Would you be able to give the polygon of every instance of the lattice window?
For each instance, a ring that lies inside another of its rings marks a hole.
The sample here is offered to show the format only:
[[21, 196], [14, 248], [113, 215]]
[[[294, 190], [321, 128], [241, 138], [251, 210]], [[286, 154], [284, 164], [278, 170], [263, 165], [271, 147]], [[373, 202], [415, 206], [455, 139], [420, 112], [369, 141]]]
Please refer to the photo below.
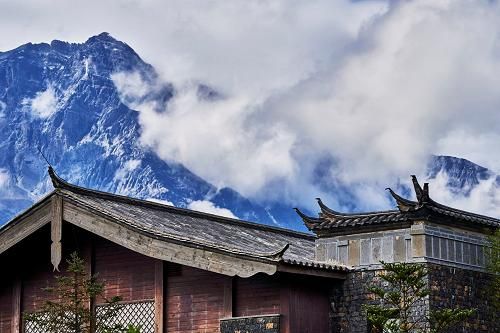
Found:
[[[154, 333], [155, 329], [155, 312], [154, 301], [143, 301], [139, 302], [125, 303], [121, 305], [116, 317], [109, 321], [107, 324], [111, 326], [117, 324], [127, 325], [131, 324], [141, 327], [141, 333]], [[98, 305], [95, 309], [97, 317], [105, 312], [105, 305]], [[101, 331], [96, 333], [102, 333]]]
[[[36, 322], [29, 320], [24, 320], [23, 325], [23, 332], [26, 333], [46, 333], [46, 330], [43, 328]], [[55, 325], [56, 321], [53, 321], [53, 317], [51, 318], [48, 313], [41, 312], [37, 312], [37, 317], [40, 322], [50, 323], [53, 329], [57, 329], [57, 331], [63, 331], [63, 327], [56, 327], [52, 325]], [[65, 317], [69, 319], [71, 317], [72, 313], [70, 312], [66, 312]]]
[[[24, 332], [27, 333], [45, 333], [45, 331], [36, 323], [35, 322], [26, 320], [25, 322], [24, 320]], [[40, 314], [39, 313], [40, 319], [44, 320], [47, 319], [48, 319], [48, 315]]]
[[[117, 324], [121, 324], [125, 326], [131, 324], [141, 327], [141, 333], [154, 333], [155, 327], [155, 312], [154, 301], [140, 301], [142, 302], [121, 303], [116, 317], [106, 323], [110, 326]], [[34, 322], [25, 320], [24, 323], [24, 333], [46, 333], [44, 329]], [[95, 309], [97, 317], [103, 314], [106, 310], [106, 305], [97, 305]], [[40, 320], [48, 319], [48, 315], [41, 314]], [[102, 331], [96, 333], [103, 333]]]

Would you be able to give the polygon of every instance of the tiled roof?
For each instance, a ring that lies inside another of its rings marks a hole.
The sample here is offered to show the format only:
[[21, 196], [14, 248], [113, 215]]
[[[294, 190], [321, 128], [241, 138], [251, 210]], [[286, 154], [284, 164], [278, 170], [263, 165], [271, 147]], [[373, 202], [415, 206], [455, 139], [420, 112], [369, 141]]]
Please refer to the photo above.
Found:
[[496, 228], [500, 228], [500, 220], [495, 218], [464, 211], [437, 203], [429, 197], [429, 188], [427, 182], [422, 189], [415, 176], [411, 176], [414, 185], [417, 201], [411, 201], [400, 196], [390, 189], [388, 189], [396, 202], [399, 209], [395, 210], [349, 214], [337, 212], [328, 207], [319, 198], [317, 199], [321, 210], [317, 218], [307, 216], [297, 209], [296, 210], [303, 220], [308, 229], [314, 232], [320, 232], [329, 231], [334, 232], [345, 228], [369, 226], [398, 224], [410, 224], [413, 220], [422, 219], [432, 219], [432, 221], [437, 223], [442, 222], [450, 223], [450, 220], [463, 225]]
[[314, 260], [315, 236], [305, 233], [238, 220], [157, 203], [88, 189], [69, 184], [61, 179], [50, 169], [51, 177], [55, 187], [59, 194], [76, 204], [103, 215], [129, 227], [153, 237], [183, 243], [189, 246], [198, 247], [239, 255], [257, 258], [268, 259], [288, 264], [329, 270], [346, 271], [348, 267], [341, 265], [318, 263]]

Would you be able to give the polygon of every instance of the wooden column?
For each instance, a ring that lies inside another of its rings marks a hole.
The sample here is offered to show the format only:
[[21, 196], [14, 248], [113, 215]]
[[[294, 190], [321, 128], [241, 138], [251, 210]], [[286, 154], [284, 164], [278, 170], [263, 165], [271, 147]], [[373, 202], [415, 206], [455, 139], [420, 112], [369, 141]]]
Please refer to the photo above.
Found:
[[21, 305], [22, 287], [22, 283], [19, 277], [18, 277], [15, 282], [13, 286], [12, 295], [12, 310], [11, 333], [21, 333]]
[[163, 316], [164, 312], [164, 266], [162, 260], [157, 260], [155, 263], [155, 295], [154, 299], [155, 303], [155, 333], [164, 333], [164, 320]]
[[229, 318], [233, 317], [233, 282], [234, 278], [232, 277], [227, 277], [224, 283], [224, 287], [223, 306], [223, 318]]
[[292, 309], [290, 308], [291, 290], [289, 281], [285, 280], [280, 282], [280, 315], [281, 313], [280, 322], [281, 332], [288, 333], [292, 332], [291, 329], [291, 320], [290, 316]]
[[62, 253], [61, 239], [62, 235], [63, 204], [62, 199], [59, 195], [54, 195], [52, 198], [52, 208], [51, 231], [51, 242], [52, 240], [51, 249], [51, 262], [53, 265], [55, 271], [59, 271], [59, 265], [61, 261]]

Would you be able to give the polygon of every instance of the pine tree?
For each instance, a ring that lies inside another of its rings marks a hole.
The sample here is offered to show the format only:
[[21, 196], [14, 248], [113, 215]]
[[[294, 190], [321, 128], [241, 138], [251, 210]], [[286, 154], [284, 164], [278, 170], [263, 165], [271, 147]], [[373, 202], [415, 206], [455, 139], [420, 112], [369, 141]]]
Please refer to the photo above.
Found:
[[420, 332], [439, 333], [471, 316], [476, 311], [472, 309], [446, 309], [432, 310], [428, 313], [416, 311], [418, 307], [422, 305], [430, 292], [427, 286], [427, 279], [428, 273], [424, 265], [411, 263], [389, 263], [381, 262], [384, 271], [380, 276], [387, 286], [383, 288], [375, 285], [369, 287], [370, 291], [380, 299], [381, 305], [365, 305], [364, 309], [373, 332], [380, 333], [401, 333]]
[[[44, 288], [47, 293], [51, 295], [50, 300], [45, 302], [39, 312], [29, 313], [25, 313], [25, 321], [34, 323], [37, 328], [46, 333], [82, 333], [103, 332], [107, 333], [130, 332], [138, 332], [137, 328], [130, 326], [125, 330], [122, 325], [108, 325], [111, 319], [115, 318], [120, 308], [120, 297], [115, 297], [108, 299], [103, 298], [104, 289], [104, 285], [97, 280], [97, 276], [95, 275], [89, 277], [85, 269], [85, 262], [74, 252], [67, 261], [68, 266], [65, 274], [61, 275], [55, 277], [55, 286]], [[99, 315], [93, 312], [89, 305], [91, 300], [95, 299], [96, 297], [100, 297], [104, 299], [105, 304], [104, 309]]]

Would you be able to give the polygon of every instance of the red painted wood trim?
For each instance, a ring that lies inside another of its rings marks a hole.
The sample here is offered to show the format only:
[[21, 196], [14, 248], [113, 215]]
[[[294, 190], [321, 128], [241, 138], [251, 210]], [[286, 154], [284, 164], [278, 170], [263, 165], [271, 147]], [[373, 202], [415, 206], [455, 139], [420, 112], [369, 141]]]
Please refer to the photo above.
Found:
[[12, 295], [13, 299], [12, 300], [12, 310], [11, 333], [21, 333], [21, 303], [22, 285], [21, 281], [17, 278], [13, 286]]
[[164, 321], [163, 317], [164, 309], [164, 272], [163, 261], [157, 260], [155, 263], [155, 284], [154, 288], [155, 314], [155, 333], [163, 333], [164, 329], [163, 328]]

